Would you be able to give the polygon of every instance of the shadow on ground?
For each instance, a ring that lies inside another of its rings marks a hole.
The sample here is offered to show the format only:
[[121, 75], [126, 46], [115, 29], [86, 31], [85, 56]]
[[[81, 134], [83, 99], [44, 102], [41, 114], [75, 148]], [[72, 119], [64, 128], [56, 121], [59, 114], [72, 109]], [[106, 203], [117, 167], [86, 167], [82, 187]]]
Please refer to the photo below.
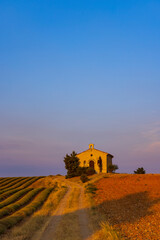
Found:
[[153, 200], [150, 199], [147, 191], [143, 191], [145, 192], [141, 192], [133, 194], [126, 195], [125, 197], [118, 199], [109, 201], [105, 201], [101, 204], [97, 206], [97, 208], [103, 211], [106, 215], [106, 217], [110, 224], [115, 225], [113, 224], [129, 223], [133, 223], [138, 220], [152, 214], [151, 207], [156, 204], [160, 202], [160, 198]]
[[[119, 199], [107, 201], [105, 201], [101, 204], [97, 205], [94, 210], [96, 212], [102, 213], [101, 212], [105, 213], [106, 219], [106, 220], [109, 224], [113, 226], [116, 224], [129, 223], [133, 223], [152, 214], [151, 207], [160, 202], [160, 198], [159, 198], [155, 200], [151, 200], [148, 195], [147, 191], [143, 191], [145, 192], [141, 192], [133, 194], [126, 195], [125, 197]], [[72, 231], [76, 231], [71, 227], [73, 226], [69, 226], [70, 221], [75, 215], [80, 216], [83, 210], [85, 209], [82, 209], [77, 211], [62, 215], [57, 215], [53, 216], [51, 220], [53, 226], [53, 221], [57, 222], [57, 227], [63, 218], [64, 219], [66, 220], [66, 227], [64, 224], [64, 228], [62, 232], [61, 238], [56, 239], [56, 240], [65, 239], [73, 239], [72, 232]], [[94, 233], [89, 232], [85, 239], [91, 237]], [[99, 230], [100, 230], [100, 225], [99, 227], [98, 224], [96, 229], [94, 229], [95, 232]], [[83, 229], [83, 226], [79, 226], [81, 231], [82, 233]], [[46, 230], [50, 231], [50, 227], [49, 224]], [[52, 238], [46, 240], [55, 239], [53, 235], [52, 234]]]
[[[155, 200], [151, 200], [148, 195], [147, 191], [143, 191], [145, 192], [134, 193], [136, 194], [130, 194], [122, 198], [114, 200], [106, 201], [105, 201], [101, 204], [96, 206], [94, 210], [95, 212], [99, 212], [99, 214], [104, 213], [106, 217], [106, 221], [111, 225], [113, 226], [118, 224], [127, 223], [132, 223], [132, 224], [140, 219], [152, 214], [151, 207], [160, 202], [160, 198], [159, 198]], [[80, 210], [78, 210], [78, 211], [63, 215], [63, 219], [65, 217], [67, 226], [66, 225], [66, 229], [64, 225], [65, 230], [63, 234], [62, 239], [73, 239], [72, 237], [72, 233], [71, 232], [69, 233], [70, 237], [71, 238], [66, 238], [68, 237], [64, 234], [67, 234], [67, 230], [69, 231], [70, 229], [71, 228], [67, 227], [70, 219], [73, 219], [73, 215], [77, 215], [80, 216], [82, 211], [84, 211], [84, 209]], [[59, 223], [60, 221], [62, 216], [53, 216], [53, 221], [57, 222], [57, 219]], [[89, 232], [85, 239], [86, 239], [92, 236], [93, 232]], [[100, 230], [100, 225], [99, 227], [98, 224], [96, 229], [94, 229], [95, 232], [99, 230]], [[83, 231], [83, 228], [80, 230]], [[68, 218], [68, 223], [67, 221]]]

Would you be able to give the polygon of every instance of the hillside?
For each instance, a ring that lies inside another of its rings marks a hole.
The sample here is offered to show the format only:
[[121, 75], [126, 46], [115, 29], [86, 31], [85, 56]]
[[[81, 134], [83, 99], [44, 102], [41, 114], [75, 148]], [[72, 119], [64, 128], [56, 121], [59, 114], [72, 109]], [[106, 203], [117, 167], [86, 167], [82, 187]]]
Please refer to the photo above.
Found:
[[133, 174], [98, 174], [89, 177], [89, 181], [83, 184], [78, 176], [69, 180], [62, 176], [34, 177], [22, 178], [24, 177], [14, 178], [0, 178], [0, 239], [3, 240], [41, 240], [45, 239], [50, 240], [98, 240], [143, 239], [156, 240], [160, 239], [160, 233], [159, 229], [160, 221], [160, 175], [156, 174], [137, 175]]
[[94, 199], [99, 213], [104, 213], [109, 224], [113, 226], [116, 230], [120, 232], [124, 239], [160, 239], [160, 175], [156, 174], [137, 175], [122, 175], [118, 174], [108, 178], [104, 178], [97, 182], [96, 185], [98, 189], [97, 193]]

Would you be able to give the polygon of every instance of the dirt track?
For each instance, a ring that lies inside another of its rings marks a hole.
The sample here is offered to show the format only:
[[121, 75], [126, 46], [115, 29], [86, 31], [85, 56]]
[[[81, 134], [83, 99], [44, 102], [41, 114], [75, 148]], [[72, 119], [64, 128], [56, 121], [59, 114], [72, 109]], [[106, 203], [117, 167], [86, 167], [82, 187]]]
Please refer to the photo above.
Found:
[[83, 187], [76, 183], [71, 182], [67, 180], [68, 190], [64, 197], [60, 202], [58, 207], [57, 208], [54, 212], [52, 217], [44, 231], [41, 236], [39, 240], [63, 240], [61, 239], [70, 240], [87, 240], [91, 235], [91, 231], [89, 228], [88, 219], [88, 215], [86, 210], [84, 206], [84, 191]]

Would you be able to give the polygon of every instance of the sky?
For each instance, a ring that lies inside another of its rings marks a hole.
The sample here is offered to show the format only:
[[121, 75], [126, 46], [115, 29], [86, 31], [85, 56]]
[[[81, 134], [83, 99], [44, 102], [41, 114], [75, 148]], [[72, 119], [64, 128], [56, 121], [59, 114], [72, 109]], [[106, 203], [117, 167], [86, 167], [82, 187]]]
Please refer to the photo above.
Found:
[[87, 149], [90, 143], [94, 143], [97, 149], [108, 152], [114, 155], [113, 163], [119, 166], [118, 172], [125, 173], [131, 173], [139, 167], [144, 167], [147, 173], [160, 173], [160, 40], [160, 0], [154, 0], [54, 0], [20, 0], [0, 0], [0, 176], [24, 176], [62, 174], [66, 173], [63, 160], [66, 153], [70, 154], [74, 150], [78, 153]]

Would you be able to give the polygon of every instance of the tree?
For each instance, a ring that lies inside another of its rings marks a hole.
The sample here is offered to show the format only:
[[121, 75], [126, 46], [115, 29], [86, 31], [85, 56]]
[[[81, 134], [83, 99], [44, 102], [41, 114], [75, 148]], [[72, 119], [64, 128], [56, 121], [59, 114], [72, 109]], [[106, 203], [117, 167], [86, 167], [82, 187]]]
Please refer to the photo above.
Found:
[[100, 172], [102, 172], [102, 160], [101, 155], [98, 160], [98, 164]]
[[112, 164], [108, 166], [108, 170], [110, 173], [114, 173], [117, 169], [119, 169], [118, 165], [116, 165]]
[[80, 164], [79, 159], [76, 155], [78, 154], [74, 151], [69, 155], [67, 153], [66, 156], [64, 158], [65, 167], [67, 170], [67, 177], [70, 178], [76, 176], [77, 176], [77, 170]]
[[139, 168], [133, 172], [136, 174], [145, 174], [145, 171], [143, 167]]

